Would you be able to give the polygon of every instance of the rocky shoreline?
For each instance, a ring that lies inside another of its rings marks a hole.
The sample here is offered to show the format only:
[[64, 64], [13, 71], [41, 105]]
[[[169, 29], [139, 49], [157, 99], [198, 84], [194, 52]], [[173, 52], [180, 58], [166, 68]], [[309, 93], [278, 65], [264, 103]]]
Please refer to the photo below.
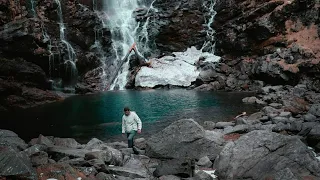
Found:
[[[61, 180], [74, 179], [100, 180], [123, 179], [159, 179], [163, 180], [188, 179], [217, 179], [221, 180], [234, 179], [274, 179], [278, 180], [291, 179], [310, 179], [315, 180], [320, 179], [320, 127], [319, 100], [320, 94], [309, 90], [305, 85], [300, 84], [296, 86], [267, 86], [262, 88], [256, 97], [248, 97], [243, 99], [243, 103], [257, 103], [264, 106], [260, 111], [249, 115], [245, 114], [236, 118], [230, 122], [215, 122], [207, 121], [201, 126], [195, 120], [189, 119], [178, 120], [159, 132], [146, 139], [140, 138], [135, 140], [136, 145], [139, 149], [140, 155], [135, 155], [132, 150], [127, 148], [126, 143], [122, 142], [105, 143], [95, 138], [91, 140], [86, 144], [79, 144], [74, 139], [40, 136], [32, 140], [27, 144], [13, 132], [5, 130], [0, 130], [0, 165], [0, 179], [43, 179], [53, 178]], [[209, 174], [214, 171], [217, 178]]]

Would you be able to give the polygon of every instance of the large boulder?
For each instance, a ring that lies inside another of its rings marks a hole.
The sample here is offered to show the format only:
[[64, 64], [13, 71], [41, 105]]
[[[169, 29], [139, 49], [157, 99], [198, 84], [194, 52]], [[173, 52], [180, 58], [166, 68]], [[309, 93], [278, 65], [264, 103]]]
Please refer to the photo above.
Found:
[[12, 147], [17, 150], [23, 150], [27, 148], [29, 146], [20, 138], [19, 138], [17, 134], [13, 132], [8, 130], [4, 130], [0, 129], [0, 144], [3, 144], [8, 145]]
[[267, 131], [256, 130], [240, 137], [237, 141], [231, 142], [225, 145], [214, 165], [217, 170], [219, 179], [240, 179], [244, 178], [255, 180], [268, 178], [273, 179], [279, 175], [283, 169], [288, 168], [293, 174], [295, 178], [302, 179], [309, 176], [315, 179], [320, 178], [320, 161], [316, 158], [311, 150], [296, 137], [290, 137]]
[[20, 153], [16, 151], [13, 147], [0, 145], [0, 177], [4, 177], [9, 176], [13, 178], [14, 179], [35, 179], [36, 177], [35, 172], [33, 168], [29, 158], [23, 153]]
[[177, 158], [175, 159], [186, 158], [199, 159], [207, 155], [213, 161], [222, 149], [223, 140], [221, 136], [215, 137], [219, 135], [206, 132], [198, 123], [191, 119], [183, 119], [185, 120], [180, 120], [173, 123], [158, 133], [154, 135], [147, 140], [146, 152], [147, 156], [151, 157], [160, 158]]

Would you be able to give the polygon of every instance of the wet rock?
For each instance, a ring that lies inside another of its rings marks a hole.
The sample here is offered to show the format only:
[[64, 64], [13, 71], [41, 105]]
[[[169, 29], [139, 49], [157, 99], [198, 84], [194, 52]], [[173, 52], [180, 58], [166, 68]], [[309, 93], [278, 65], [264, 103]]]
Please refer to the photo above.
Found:
[[29, 158], [24, 154], [22, 153], [17, 152], [13, 147], [9, 146], [0, 145], [0, 176], [4, 177], [8, 176], [13, 178], [14, 179], [35, 179], [36, 175]]
[[[253, 179], [259, 179], [275, 175], [279, 171], [285, 168], [289, 168], [296, 177], [301, 177], [302, 175], [312, 175], [319, 178], [320, 175], [318, 170], [320, 165], [320, 163], [314, 156], [310, 150], [298, 139], [266, 131], [253, 131], [245, 135], [244, 135], [234, 142], [228, 142], [220, 154], [214, 165], [217, 169], [219, 179], [225, 179], [247, 177]], [[247, 158], [249, 154], [251, 158]], [[270, 168], [275, 167], [277, 168]]]
[[[199, 159], [202, 157], [207, 156], [211, 159], [214, 159], [221, 148], [221, 141], [223, 142], [222, 137], [216, 137], [214, 140], [212, 136], [217, 136], [214, 134], [208, 133], [197, 123], [191, 119], [186, 119], [184, 120], [180, 120], [173, 123], [158, 133], [152, 136], [147, 140], [146, 155], [150, 157], [163, 158], [177, 158], [175, 159], [183, 158], [187, 156], [191, 158]], [[201, 149], [198, 148], [201, 146]]]
[[27, 148], [29, 146], [20, 138], [19, 138], [17, 134], [11, 131], [7, 130], [1, 130], [0, 128], [0, 144], [5, 144], [10, 146], [17, 150], [23, 150]]

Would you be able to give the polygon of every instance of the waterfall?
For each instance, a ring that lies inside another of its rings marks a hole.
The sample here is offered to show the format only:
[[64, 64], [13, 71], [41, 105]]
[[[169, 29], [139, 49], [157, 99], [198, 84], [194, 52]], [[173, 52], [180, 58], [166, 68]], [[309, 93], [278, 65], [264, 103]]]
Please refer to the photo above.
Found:
[[[133, 18], [133, 13], [141, 7], [138, 3], [138, 0], [121, 0], [123, 1], [115, 0], [105, 0], [104, 3], [104, 12], [107, 17], [104, 24], [110, 29], [112, 37], [112, 45], [114, 53], [114, 56], [118, 64], [118, 65], [122, 66], [115, 79], [113, 83], [110, 87], [110, 89], [118, 89], [123, 90], [127, 82], [127, 77], [129, 70], [129, 61], [126, 61], [123, 65], [121, 64], [121, 62], [134, 42], [138, 43], [137, 44], [137, 49], [139, 53], [144, 54], [150, 51], [148, 47], [148, 38], [147, 27], [149, 19], [143, 23], [142, 21], [138, 23], [134, 17]], [[151, 4], [148, 11], [152, 8], [152, 4]]]
[[215, 49], [215, 40], [214, 38], [215, 30], [211, 27], [213, 22], [214, 22], [214, 18], [217, 13], [214, 9], [215, 3], [216, 5], [216, 0], [209, 0], [209, 6], [208, 6], [205, 1], [202, 6], [206, 8], [209, 7], [208, 12], [209, 19], [207, 20], [206, 27], [207, 27], [206, 34], [206, 40], [201, 49], [202, 51], [211, 52], [209, 53], [214, 53]]
[[[76, 61], [76, 54], [73, 48], [69, 42], [65, 39], [65, 30], [66, 28], [63, 21], [62, 7], [61, 6], [60, 0], [55, 0], [55, 1], [58, 6], [57, 10], [58, 10], [59, 23], [60, 33], [60, 40], [62, 43], [67, 49], [67, 60], [64, 56], [63, 60], [64, 60], [65, 71], [67, 75], [69, 70], [70, 70], [69, 75], [70, 80], [73, 81], [74, 81], [77, 75], [77, 71], [75, 63]], [[70, 83], [75, 83], [73, 82], [72, 82]]]
[[36, 2], [34, 2], [38, 0], [30, 0], [31, 10], [32, 16], [35, 17], [37, 16], [35, 8], [36, 8]]

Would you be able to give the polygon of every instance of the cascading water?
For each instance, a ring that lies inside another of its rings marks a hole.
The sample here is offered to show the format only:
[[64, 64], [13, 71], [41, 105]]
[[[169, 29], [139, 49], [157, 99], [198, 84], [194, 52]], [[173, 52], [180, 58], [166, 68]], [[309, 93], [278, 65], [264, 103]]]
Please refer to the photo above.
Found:
[[58, 6], [57, 10], [58, 10], [59, 25], [60, 31], [60, 40], [65, 47], [66, 47], [67, 53], [67, 57], [63, 57], [66, 75], [67, 73], [70, 79], [71, 85], [73, 84], [77, 76], [77, 71], [75, 63], [76, 61], [76, 54], [73, 48], [69, 42], [65, 39], [65, 30], [66, 28], [63, 21], [62, 7], [61, 6], [60, 0], [55, 0], [55, 1]]
[[[136, 19], [132, 16], [134, 11], [139, 10], [140, 5], [139, 5], [137, 0], [121, 0], [123, 1], [115, 0], [108, 0], [104, 2], [104, 11], [108, 18], [107, 19], [104, 24], [110, 29], [112, 37], [112, 45], [114, 52], [115, 58], [122, 67], [113, 83], [110, 87], [111, 90], [116, 88], [122, 90], [124, 89], [127, 82], [127, 77], [129, 70], [129, 61], [126, 61], [122, 66], [121, 62], [134, 42], [138, 43], [137, 44], [137, 51], [143, 54], [146, 52], [150, 51], [148, 47], [148, 41], [147, 24], [149, 19], [143, 23], [137, 23]], [[151, 5], [149, 9], [153, 6]]]
[[36, 14], [36, 1], [38, 0], [30, 0], [31, 10], [32, 16], [34, 17], [38, 16]]
[[206, 35], [206, 40], [202, 48], [200, 49], [203, 51], [211, 53], [214, 53], [215, 49], [215, 41], [214, 37], [215, 31], [211, 26], [214, 20], [214, 18], [217, 13], [214, 9], [215, 3], [216, 5], [216, 0], [209, 0], [207, 3], [209, 4], [206, 4], [206, 2], [204, 2], [203, 7], [205, 7], [205, 8], [209, 7], [208, 12], [209, 19], [207, 21], [206, 28], [207, 26]]

